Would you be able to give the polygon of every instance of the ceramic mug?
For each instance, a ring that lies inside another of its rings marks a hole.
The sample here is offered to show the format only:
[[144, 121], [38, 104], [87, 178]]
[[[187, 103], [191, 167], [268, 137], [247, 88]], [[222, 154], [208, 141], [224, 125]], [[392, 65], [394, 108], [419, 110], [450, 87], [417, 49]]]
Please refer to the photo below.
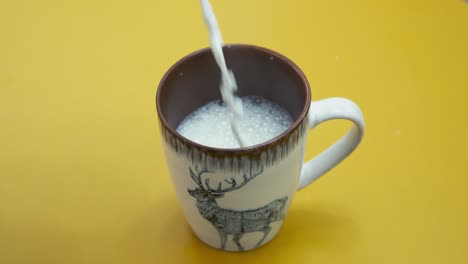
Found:
[[[268, 242], [278, 233], [296, 191], [308, 185], [339, 163], [355, 149], [362, 139], [364, 132], [364, 119], [358, 106], [352, 101], [342, 98], [332, 98], [311, 102], [311, 94], [308, 82], [303, 72], [291, 60], [276, 52], [265, 48], [243, 44], [225, 45], [223, 49], [228, 67], [234, 72], [239, 87], [238, 96], [256, 95], [269, 99], [281, 105], [292, 115], [294, 122], [290, 128], [280, 135], [264, 143], [249, 147], [233, 149], [222, 149], [202, 145], [184, 138], [175, 130], [180, 122], [192, 111], [213, 100], [220, 99], [219, 87], [221, 75], [210, 49], [206, 48], [189, 54], [177, 62], [169, 69], [160, 82], [156, 97], [157, 110], [167, 164], [176, 193], [186, 219], [193, 231], [200, 240], [213, 247], [229, 251], [242, 251], [256, 248]], [[350, 131], [336, 143], [313, 159], [304, 163], [304, 153], [307, 129], [331, 119], [346, 119], [355, 123]]]

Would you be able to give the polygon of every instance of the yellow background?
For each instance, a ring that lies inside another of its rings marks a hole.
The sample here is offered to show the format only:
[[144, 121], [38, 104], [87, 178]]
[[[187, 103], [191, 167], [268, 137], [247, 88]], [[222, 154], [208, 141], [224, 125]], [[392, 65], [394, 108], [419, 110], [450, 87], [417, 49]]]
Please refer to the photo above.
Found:
[[[185, 54], [208, 45], [208, 38], [197, 0], [71, 1], [0, 0], [0, 263], [291, 263], [468, 263], [468, 172], [467, 168], [468, 4], [461, 0], [376, 1], [372, 0], [341, 1], [331, 0], [212, 0], [226, 42], [258, 44], [279, 51], [297, 63], [307, 75], [312, 86], [313, 100], [336, 96], [348, 97], [360, 104], [368, 125], [365, 138], [358, 150], [335, 169], [297, 195], [281, 232], [270, 244], [258, 250], [242, 254], [222, 253], [199, 242], [186, 224], [173, 191], [162, 151], [154, 100], [157, 84], [168, 67]], [[350, 127], [348, 122], [332, 121], [310, 132], [307, 153], [308, 159], [332, 143]]]

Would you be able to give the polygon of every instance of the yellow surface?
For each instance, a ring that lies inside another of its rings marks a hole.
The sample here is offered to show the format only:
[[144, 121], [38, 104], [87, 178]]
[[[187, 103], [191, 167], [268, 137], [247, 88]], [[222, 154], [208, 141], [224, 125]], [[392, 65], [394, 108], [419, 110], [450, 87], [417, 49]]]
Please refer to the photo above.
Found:
[[[293, 59], [307, 74], [312, 86], [313, 100], [339, 95], [353, 99], [362, 107], [367, 123], [367, 132], [361, 146], [351, 157], [313, 185], [298, 193], [280, 234], [266, 247], [244, 254], [223, 253], [205, 246], [192, 234], [183, 218], [170, 182], [162, 151], [154, 100], [157, 84], [165, 71], [181, 56], [209, 44], [197, 1], [109, 1], [11, 1], [1, 0], [0, 6], [0, 264], [32, 263], [343, 263], [468, 263], [467, 101], [468, 75], [468, 4], [461, 0], [431, 0], [397, 1], [217, 0], [213, 2], [226, 42], [252, 43], [274, 49]], [[349, 123], [335, 121], [321, 126], [309, 135], [308, 158], [330, 144], [348, 129]]]

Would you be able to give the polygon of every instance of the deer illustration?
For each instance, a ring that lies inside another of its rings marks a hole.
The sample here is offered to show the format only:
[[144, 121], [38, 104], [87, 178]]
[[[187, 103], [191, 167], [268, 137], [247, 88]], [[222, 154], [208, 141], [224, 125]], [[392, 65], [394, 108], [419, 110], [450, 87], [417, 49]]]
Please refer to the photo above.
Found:
[[[245, 233], [258, 232], [263, 232], [263, 236], [254, 247], [258, 247], [264, 240], [271, 230], [270, 224], [284, 219], [284, 213], [285, 207], [288, 197], [277, 199], [262, 207], [256, 209], [244, 210], [233, 210], [219, 207], [216, 200], [224, 196], [224, 193], [230, 192], [241, 188], [254, 178], [263, 172], [263, 169], [258, 173], [249, 175], [243, 173], [243, 182], [238, 185], [234, 177], [229, 180], [224, 180], [225, 184], [220, 181], [214, 190], [209, 183], [209, 178], [205, 179], [204, 185], [201, 178], [202, 174], [211, 172], [205, 170], [195, 173], [189, 168], [191, 177], [198, 187], [192, 190], [188, 190], [189, 194], [194, 197], [197, 201], [196, 205], [202, 217], [209, 221], [215, 228], [218, 232], [221, 240], [221, 249], [225, 248], [228, 235], [232, 235], [233, 241], [237, 246], [239, 251], [245, 250], [240, 243], [240, 240]], [[230, 186], [223, 189], [224, 185]]]

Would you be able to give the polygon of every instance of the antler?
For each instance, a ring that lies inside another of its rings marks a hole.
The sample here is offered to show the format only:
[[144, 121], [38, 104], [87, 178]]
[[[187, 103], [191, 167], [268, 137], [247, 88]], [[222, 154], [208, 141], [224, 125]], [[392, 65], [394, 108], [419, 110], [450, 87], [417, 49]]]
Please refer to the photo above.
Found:
[[197, 175], [193, 172], [191, 167], [189, 167], [189, 169], [191, 177], [197, 184], [201, 189], [205, 190], [202, 183], [201, 176], [204, 173], [210, 172], [207, 170], [206, 169], [200, 172], [198, 172], [198, 168], [196, 167], [195, 166], [198, 175]]
[[238, 186], [236, 181], [232, 176], [230, 180], [223, 180], [228, 184], [232, 186], [226, 189], [222, 189], [222, 184], [223, 183], [219, 182], [217, 187], [216, 190], [212, 189], [209, 185], [209, 181], [208, 177], [205, 181], [205, 184], [208, 190], [212, 191], [214, 193], [224, 193], [232, 191], [239, 189], [245, 185], [254, 178], [259, 175], [263, 172], [263, 167], [259, 172], [255, 174], [251, 174], [250, 176], [245, 173], [243, 175], [243, 182], [239, 185]]

